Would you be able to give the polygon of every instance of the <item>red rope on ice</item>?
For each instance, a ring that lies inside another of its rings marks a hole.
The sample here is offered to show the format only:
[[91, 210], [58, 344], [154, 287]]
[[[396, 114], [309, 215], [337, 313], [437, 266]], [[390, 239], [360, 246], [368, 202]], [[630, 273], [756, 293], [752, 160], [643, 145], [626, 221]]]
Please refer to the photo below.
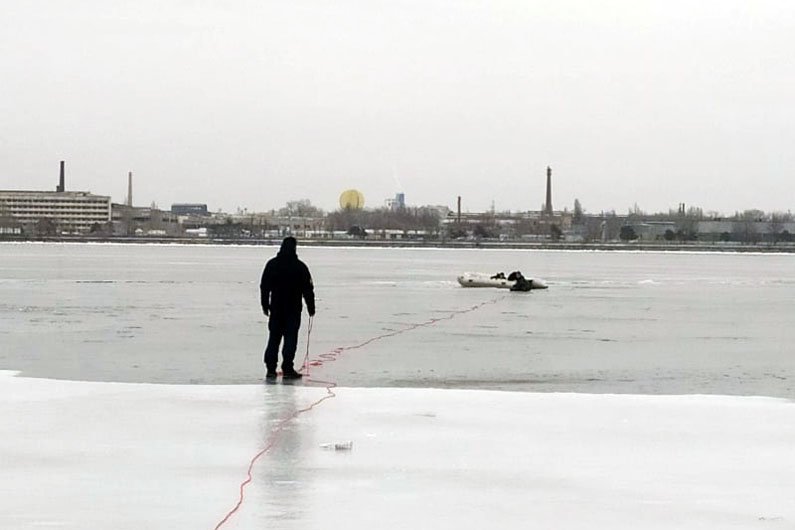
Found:
[[246, 473], [246, 479], [240, 484], [238, 501], [235, 505], [213, 529], [218, 530], [239, 510], [243, 503], [245, 487], [253, 480], [252, 472], [256, 462], [276, 444], [279, 435], [288, 423], [302, 414], [308, 412], [323, 402], [336, 396], [332, 389], [338, 385], [334, 382], [318, 380], [309, 377], [309, 366], [321, 366], [325, 363], [335, 361], [343, 352], [361, 348], [376, 341], [402, 334], [416, 329], [433, 325], [446, 320], [451, 320], [457, 316], [474, 311], [486, 305], [495, 303], [505, 297], [499, 297], [469, 307], [461, 310], [452, 311], [448, 315], [429, 319], [423, 322], [411, 324], [403, 328], [378, 335], [355, 345], [344, 347], [339, 347], [319, 355], [316, 359], [309, 361], [309, 345], [314, 317], [310, 317], [307, 332], [307, 338], [306, 351], [303, 363], [306, 381], [312, 383], [317, 383], [325, 386], [326, 395], [303, 408], [295, 411], [280, 421], [271, 433], [262, 449], [251, 458]]
[[244, 489], [253, 479], [252, 474], [253, 468], [258, 459], [271, 449], [275, 444], [279, 435], [284, 428], [286, 424], [297, 417], [301, 414], [309, 411], [324, 401], [336, 396], [332, 390], [333, 386], [326, 386], [328, 394], [310, 404], [306, 407], [295, 411], [291, 414], [280, 421], [268, 438], [263, 448], [256, 454], [250, 460], [245, 479], [239, 486], [239, 497], [237, 503], [215, 527], [214, 530], [220, 529], [240, 508], [244, 500]]
[[[335, 361], [343, 352], [362, 348], [374, 342], [387, 338], [402, 334], [419, 328], [426, 327], [436, 324], [442, 321], [451, 320], [457, 316], [477, 310], [486, 305], [493, 304], [504, 298], [504, 296], [488, 300], [460, 310], [453, 311], [442, 317], [435, 317], [419, 323], [414, 323], [400, 329], [394, 330], [375, 336], [355, 345], [343, 347], [338, 347], [319, 355], [316, 359], [308, 360], [309, 352], [308, 346], [303, 364], [304, 372], [308, 376], [310, 366], [321, 366], [325, 363]], [[317, 383], [328, 384], [328, 382], [309, 378], [306, 381]], [[311, 329], [311, 319], [310, 321], [310, 331]]]

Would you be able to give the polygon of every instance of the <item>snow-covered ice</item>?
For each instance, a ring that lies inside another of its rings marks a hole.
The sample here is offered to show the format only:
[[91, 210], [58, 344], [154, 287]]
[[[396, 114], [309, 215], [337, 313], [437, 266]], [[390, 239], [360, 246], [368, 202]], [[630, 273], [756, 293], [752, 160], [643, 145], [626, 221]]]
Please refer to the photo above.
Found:
[[[241, 508], [222, 529], [334, 528], [353, 530], [424, 528], [476, 529], [493, 528], [595, 529], [795, 528], [795, 404], [786, 400], [753, 397], [548, 394], [464, 390], [340, 388], [337, 397], [287, 423], [272, 449], [257, 462]], [[16, 377], [7, 371], [0, 376], [0, 527], [6, 529], [213, 529], [234, 504], [248, 464], [282, 419], [324, 395], [325, 389], [302, 385], [197, 386], [78, 382]], [[352, 442], [350, 451], [328, 451], [322, 444]]]

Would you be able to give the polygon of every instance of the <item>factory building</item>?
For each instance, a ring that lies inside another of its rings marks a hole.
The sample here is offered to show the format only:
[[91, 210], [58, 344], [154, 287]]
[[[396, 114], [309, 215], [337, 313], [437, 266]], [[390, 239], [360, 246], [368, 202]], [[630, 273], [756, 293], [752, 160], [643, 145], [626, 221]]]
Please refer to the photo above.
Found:
[[137, 207], [113, 203], [112, 208], [112, 235], [121, 236], [175, 236], [180, 234], [181, 230], [178, 217], [169, 211], [164, 211], [154, 207]]
[[64, 164], [62, 160], [59, 184], [55, 191], [0, 190], [0, 224], [18, 226], [21, 231], [32, 234], [46, 226], [46, 231], [57, 233], [88, 233], [94, 226], [108, 223], [111, 219], [111, 198], [82, 191], [65, 191], [65, 177]]

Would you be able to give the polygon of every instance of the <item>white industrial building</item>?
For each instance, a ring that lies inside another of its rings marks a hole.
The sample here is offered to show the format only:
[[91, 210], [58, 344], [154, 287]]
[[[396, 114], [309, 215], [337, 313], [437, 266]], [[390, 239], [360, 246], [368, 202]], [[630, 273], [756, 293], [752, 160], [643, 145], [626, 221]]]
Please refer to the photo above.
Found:
[[60, 182], [55, 191], [0, 190], [0, 224], [12, 224], [30, 231], [41, 221], [50, 222], [58, 233], [89, 232], [94, 225], [108, 223], [111, 219], [111, 197], [91, 194], [90, 192], [76, 191], [65, 191], [64, 176], [64, 163], [61, 162]]
[[43, 219], [51, 220], [56, 226], [59, 232], [88, 232], [93, 225], [107, 223], [111, 218], [111, 198], [107, 196], [94, 195], [87, 192], [13, 191], [0, 190], [0, 217], [11, 220], [16, 223], [23, 225], [34, 225]]

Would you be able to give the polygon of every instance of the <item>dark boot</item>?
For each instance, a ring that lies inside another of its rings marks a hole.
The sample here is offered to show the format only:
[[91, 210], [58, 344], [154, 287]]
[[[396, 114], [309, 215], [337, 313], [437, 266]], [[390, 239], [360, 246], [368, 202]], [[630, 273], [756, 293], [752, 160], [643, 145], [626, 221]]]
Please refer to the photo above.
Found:
[[303, 376], [304, 375], [299, 372], [298, 372], [293, 369], [288, 369], [290, 370], [283, 370], [283, 379], [286, 380], [293, 380], [302, 378]]

